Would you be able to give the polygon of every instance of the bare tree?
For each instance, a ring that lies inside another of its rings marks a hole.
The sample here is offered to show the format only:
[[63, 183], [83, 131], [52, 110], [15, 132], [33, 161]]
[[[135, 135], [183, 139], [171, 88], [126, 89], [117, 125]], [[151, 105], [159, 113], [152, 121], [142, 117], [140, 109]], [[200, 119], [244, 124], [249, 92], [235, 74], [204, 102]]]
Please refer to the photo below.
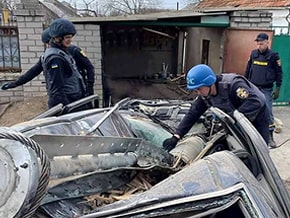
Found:
[[74, 3], [75, 7], [76, 8], [78, 12], [80, 12], [82, 16], [97, 16], [99, 15], [98, 8], [98, 1], [94, 0], [81, 0], [81, 4], [77, 5], [76, 2]]
[[7, 10], [12, 11], [16, 9], [16, 0], [1, 0], [0, 3], [0, 8], [3, 9], [9, 9]]
[[202, 0], [184, 0], [182, 1], [185, 6], [186, 4], [186, 8], [193, 8], [197, 3], [201, 1]]
[[142, 14], [147, 12], [153, 9], [156, 9], [161, 7], [162, 0], [104, 0], [100, 3], [102, 6], [102, 8], [106, 9], [110, 15], [121, 15], [138, 14]]

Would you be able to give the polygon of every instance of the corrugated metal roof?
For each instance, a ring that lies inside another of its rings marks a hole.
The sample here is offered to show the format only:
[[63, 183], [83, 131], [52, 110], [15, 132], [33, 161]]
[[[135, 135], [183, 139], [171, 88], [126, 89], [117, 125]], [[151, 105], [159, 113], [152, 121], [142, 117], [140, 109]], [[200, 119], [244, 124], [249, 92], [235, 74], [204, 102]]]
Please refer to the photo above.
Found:
[[[213, 16], [223, 15], [227, 15], [233, 11], [249, 11], [272, 10], [281, 10], [281, 8], [286, 8], [290, 0], [286, 0], [282, 1], [278, 0], [265, 0], [263, 4], [257, 4], [261, 2], [257, 0], [252, 1], [248, 0], [239, 1], [225, 0], [204, 0], [200, 2], [200, 6], [204, 6], [208, 5], [213, 7], [197, 7], [193, 9], [187, 10], [181, 10], [161, 12], [145, 14], [133, 15], [118, 16], [110, 17], [70, 17], [70, 20], [75, 23], [95, 23], [116, 22], [145, 21], [162, 21], [166, 22], [171, 21], [178, 18], [189, 18], [187, 21], [192, 17]], [[238, 2], [243, 3], [238, 6], [234, 4]], [[274, 2], [277, 4], [270, 4], [270, 2]], [[254, 6], [250, 6], [250, 3], [256, 5]], [[277, 6], [283, 3], [283, 6]]]
[[240, 7], [255, 8], [259, 8], [264, 7], [262, 8], [271, 7], [288, 7], [290, 4], [289, 0], [242, 0], [201, 0], [196, 6], [196, 8], [216, 8], [227, 7], [231, 8], [236, 7], [236, 8]]
[[169, 19], [175, 18], [192, 17], [200, 16], [219, 15], [223, 15], [227, 13], [222, 11], [218, 11], [206, 12], [208, 13], [198, 11], [186, 10], [180, 10], [178, 11], [171, 11], [154, 13], [138, 15], [117, 16], [113, 17], [71, 17], [70, 20], [75, 23], [82, 22], [108, 22], [129, 21], [153, 21]]

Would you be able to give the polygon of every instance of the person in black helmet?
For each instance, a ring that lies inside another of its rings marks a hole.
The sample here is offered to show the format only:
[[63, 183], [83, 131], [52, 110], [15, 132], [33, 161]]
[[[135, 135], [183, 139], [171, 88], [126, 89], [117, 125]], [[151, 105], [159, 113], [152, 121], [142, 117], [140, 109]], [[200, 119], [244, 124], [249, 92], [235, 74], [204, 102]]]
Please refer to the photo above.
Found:
[[71, 45], [72, 39], [76, 32], [75, 26], [68, 20], [60, 18], [53, 21], [49, 27], [51, 39], [49, 44], [50, 46], [46, 49], [42, 59], [43, 70], [46, 82], [46, 86], [48, 95], [48, 104], [49, 108], [61, 103], [65, 105], [78, 100], [85, 96], [85, 85], [82, 77], [79, 71], [73, 58], [67, 50]]
[[[71, 45], [68, 50], [73, 57], [76, 62], [76, 64], [85, 82], [86, 88], [86, 94], [87, 96], [95, 94], [94, 93], [94, 86], [95, 76], [94, 67], [90, 60], [87, 57], [83, 51], [83, 50], [78, 47], [74, 45]], [[4, 90], [10, 89], [25, 84], [33, 79], [40, 74], [43, 70], [42, 64], [41, 61], [42, 58], [40, 57], [38, 62], [32, 67], [24, 74], [19, 77], [16, 81], [5, 83], [2, 85], [1, 89]], [[42, 32], [41, 41], [45, 44], [47, 48], [49, 46], [49, 42], [51, 38], [50, 36], [50, 32], [49, 27]]]

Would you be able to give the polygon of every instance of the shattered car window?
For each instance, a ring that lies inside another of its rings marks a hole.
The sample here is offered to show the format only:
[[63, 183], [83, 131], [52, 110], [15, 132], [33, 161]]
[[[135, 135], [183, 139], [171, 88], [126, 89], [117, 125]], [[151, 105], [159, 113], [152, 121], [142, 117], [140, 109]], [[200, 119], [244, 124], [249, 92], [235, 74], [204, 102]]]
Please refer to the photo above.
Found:
[[160, 125], [153, 123], [150, 119], [142, 117], [127, 115], [129, 114], [123, 114], [123, 116], [136, 136], [143, 139], [151, 142], [161, 148], [162, 148], [162, 144], [165, 139], [171, 137], [171, 133], [161, 128], [160, 129]]

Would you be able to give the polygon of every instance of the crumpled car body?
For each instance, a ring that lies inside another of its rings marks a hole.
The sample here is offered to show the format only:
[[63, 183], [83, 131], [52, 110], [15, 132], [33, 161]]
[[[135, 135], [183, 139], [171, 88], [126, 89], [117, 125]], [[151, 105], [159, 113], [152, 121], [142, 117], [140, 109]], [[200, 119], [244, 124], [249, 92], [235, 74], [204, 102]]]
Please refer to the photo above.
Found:
[[163, 140], [170, 137], [176, 127], [190, 107], [190, 102], [180, 101], [127, 99], [113, 108], [95, 109], [58, 116], [33, 120], [13, 126], [12, 130], [21, 133], [40, 144], [49, 158], [51, 167], [50, 179], [47, 191], [35, 213], [38, 217], [205, 217], [272, 217], [290, 217], [290, 201], [288, 193], [269, 155], [269, 151], [263, 139], [248, 120], [236, 110], [232, 118], [217, 108], [212, 107], [203, 115], [177, 147], [169, 153], [162, 148]]

